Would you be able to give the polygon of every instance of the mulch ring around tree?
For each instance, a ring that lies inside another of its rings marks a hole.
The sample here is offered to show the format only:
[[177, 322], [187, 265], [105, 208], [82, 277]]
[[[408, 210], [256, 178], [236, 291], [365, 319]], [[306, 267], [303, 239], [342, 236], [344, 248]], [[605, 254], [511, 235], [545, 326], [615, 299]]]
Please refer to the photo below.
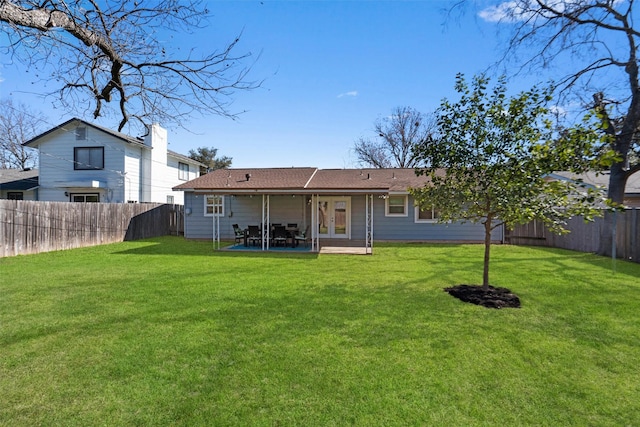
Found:
[[521, 306], [518, 296], [512, 293], [509, 289], [491, 286], [485, 291], [482, 286], [466, 285], [463, 284], [452, 287], [448, 287], [443, 290], [449, 293], [449, 294], [465, 302], [471, 303], [489, 308], [520, 308]]

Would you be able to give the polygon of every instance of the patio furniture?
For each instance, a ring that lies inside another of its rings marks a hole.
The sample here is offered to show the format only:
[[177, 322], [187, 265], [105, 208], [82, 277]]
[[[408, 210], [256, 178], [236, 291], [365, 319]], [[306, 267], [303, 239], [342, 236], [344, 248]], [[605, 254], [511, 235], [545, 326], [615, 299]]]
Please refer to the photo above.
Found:
[[234, 232], [235, 243], [239, 243], [245, 239], [245, 230], [240, 229], [239, 225], [238, 224], [234, 224], [232, 225]]
[[260, 228], [259, 226], [255, 226], [249, 225], [248, 228], [246, 236], [245, 245], [246, 247], [248, 242], [250, 245], [251, 243], [256, 244], [262, 242], [262, 237], [261, 233]]
[[308, 225], [305, 230], [306, 231], [296, 233], [293, 238], [294, 242], [294, 246], [298, 246], [299, 242], [304, 242], [305, 246], [310, 242], [309, 227]]
[[282, 246], [286, 246], [287, 238], [287, 234], [286, 229], [284, 226], [280, 225], [276, 225], [273, 229], [272, 241], [274, 246], [277, 246], [278, 244], [282, 244]]

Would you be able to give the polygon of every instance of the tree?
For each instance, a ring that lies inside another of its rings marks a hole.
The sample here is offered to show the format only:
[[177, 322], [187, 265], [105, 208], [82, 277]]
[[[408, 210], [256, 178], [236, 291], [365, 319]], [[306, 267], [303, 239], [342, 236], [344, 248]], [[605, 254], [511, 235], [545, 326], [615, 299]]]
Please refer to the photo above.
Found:
[[[567, 95], [575, 95], [586, 105], [596, 111], [602, 122], [601, 129], [609, 135], [608, 143], [618, 156], [609, 168], [608, 198], [614, 206], [623, 204], [626, 184], [629, 177], [640, 170], [640, 145], [638, 134], [640, 127], [640, 84], [637, 51], [640, 40], [640, 31], [635, 26], [637, 12], [634, 1], [604, 0], [574, 0], [570, 2], [553, 0], [514, 0], [485, 11], [485, 18], [491, 17], [513, 29], [505, 54], [505, 58], [515, 58], [520, 50], [526, 52], [527, 58], [521, 68], [530, 68], [539, 73], [539, 67], [556, 67], [568, 64], [570, 70], [558, 83], [558, 92]], [[611, 213], [606, 211], [604, 224], [601, 229], [599, 254], [610, 255], [613, 251], [613, 220], [609, 218]], [[583, 98], [583, 94], [588, 94], [589, 98]]]
[[[190, 32], [204, 25], [209, 12], [196, 0], [120, 0], [105, 2], [90, 0], [29, 0], [17, 1], [1, 0], [0, 5], [0, 29], [8, 38], [4, 50], [24, 65], [27, 72], [35, 72], [35, 78], [57, 86], [54, 92], [63, 107], [70, 111], [91, 112], [94, 118], [108, 114], [119, 116], [118, 130], [122, 130], [132, 119], [141, 125], [156, 122], [180, 124], [188, 115], [195, 113], [233, 116], [228, 108], [230, 95], [238, 90], [250, 90], [260, 85], [247, 80], [248, 69], [241, 64], [250, 54], [234, 54], [239, 38], [233, 40], [220, 50], [201, 55], [194, 49], [181, 53], [165, 41], [172, 32]], [[111, 101], [118, 105], [110, 109]]]
[[[511, 0], [480, 12], [484, 18], [502, 23], [513, 30], [506, 47], [505, 58], [519, 58], [518, 52], [526, 52], [526, 60], [520, 67], [533, 69], [538, 74], [540, 67], [559, 67], [568, 63], [570, 70], [557, 83], [559, 93], [577, 95], [588, 108], [596, 110], [602, 122], [601, 128], [611, 137], [608, 141], [611, 147], [618, 155], [618, 159], [610, 165], [608, 196], [613, 203], [623, 204], [626, 181], [634, 173], [640, 171], [640, 141], [638, 133], [640, 129], [640, 87], [637, 51], [640, 40], [640, 29], [635, 28], [636, 16], [635, 1], [605, 0], [575, 0], [571, 1], [545, 0]], [[583, 94], [589, 94], [588, 98], [582, 98]]]
[[566, 219], [579, 214], [590, 220], [599, 212], [596, 203], [598, 195], [594, 190], [584, 189], [576, 182], [546, 179], [550, 173], [560, 170], [568, 170], [578, 173], [591, 167], [597, 162], [596, 149], [602, 135], [590, 123], [564, 130], [560, 136], [554, 130], [547, 105], [551, 98], [550, 89], [540, 90], [535, 87], [514, 97], [507, 97], [505, 79], [501, 78], [492, 90], [488, 89], [489, 80], [483, 76], [475, 77], [470, 88], [462, 75], [457, 75], [455, 87], [461, 98], [456, 102], [443, 101], [437, 112], [437, 138], [430, 138], [416, 146], [415, 155], [421, 166], [417, 173], [428, 175], [429, 181], [423, 188], [413, 189], [412, 194], [423, 208], [436, 208], [440, 221], [469, 221], [483, 224], [485, 232], [484, 268], [482, 285], [486, 291], [489, 286], [489, 265], [492, 230], [504, 225], [509, 228], [535, 220], [541, 220], [555, 232], [563, 232]]
[[199, 147], [195, 150], [189, 150], [189, 157], [208, 166], [207, 168], [201, 167], [200, 173], [205, 174], [213, 170], [228, 168], [232, 162], [232, 158], [225, 156], [218, 158], [217, 155], [218, 149], [213, 147], [208, 148], [206, 147]]
[[0, 168], [13, 168], [24, 169], [35, 166], [37, 161], [37, 154], [35, 150], [23, 146], [22, 144], [38, 134], [38, 132], [42, 127], [44, 120], [41, 114], [31, 111], [26, 105], [22, 104], [15, 105], [11, 99], [0, 100]]
[[433, 122], [431, 117], [423, 114], [410, 107], [396, 107], [392, 112], [391, 116], [383, 119], [379, 119], [375, 122], [374, 131], [376, 135], [375, 139], [360, 138], [353, 147], [358, 160], [361, 164], [377, 168], [388, 168], [392, 167], [405, 168], [415, 167], [416, 163], [413, 152], [413, 146], [426, 138], [432, 132]]

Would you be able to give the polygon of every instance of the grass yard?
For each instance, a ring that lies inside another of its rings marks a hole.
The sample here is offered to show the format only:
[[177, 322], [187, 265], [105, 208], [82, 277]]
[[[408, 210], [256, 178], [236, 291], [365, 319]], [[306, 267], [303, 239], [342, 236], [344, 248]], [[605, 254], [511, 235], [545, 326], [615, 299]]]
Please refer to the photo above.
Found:
[[614, 275], [610, 259], [567, 251], [508, 246], [493, 247], [492, 285], [508, 287], [522, 298], [522, 309], [493, 310], [460, 302], [443, 291], [444, 286], [482, 281], [482, 245], [377, 245], [374, 256], [213, 252], [210, 244], [170, 237], [0, 260], [0, 426], [62, 425], [285, 426], [570, 426], [640, 426], [640, 265], [618, 261]]

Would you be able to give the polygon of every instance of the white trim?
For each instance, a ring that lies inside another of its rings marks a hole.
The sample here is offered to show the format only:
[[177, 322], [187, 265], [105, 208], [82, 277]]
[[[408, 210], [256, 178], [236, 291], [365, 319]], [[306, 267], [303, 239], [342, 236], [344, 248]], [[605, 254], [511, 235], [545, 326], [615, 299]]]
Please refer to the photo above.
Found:
[[[317, 212], [319, 208], [318, 204], [322, 202], [326, 202], [329, 209], [328, 214], [327, 234], [320, 234], [318, 226], [318, 236], [319, 238], [342, 239], [351, 239], [351, 196], [336, 196], [332, 197], [318, 196], [315, 208], [316, 212], [318, 215], [318, 225], [319, 225], [320, 216]], [[335, 202], [345, 202], [345, 234], [335, 234]]]
[[[207, 193], [203, 199], [204, 209], [204, 217], [219, 216], [225, 216], [225, 200], [224, 195]], [[221, 200], [220, 204], [215, 203], [211, 205], [208, 204], [207, 201], [208, 197], [218, 198]], [[212, 213], [207, 213], [207, 207], [212, 205], [214, 208]], [[220, 206], [219, 212], [215, 214], [215, 206]]]
[[[321, 190], [285, 189], [228, 189], [204, 189], [182, 188], [174, 188], [175, 191], [191, 192], [209, 194], [214, 190], [216, 194], [237, 195], [260, 195], [267, 194], [274, 195], [278, 194], [297, 195], [314, 195], [325, 194], [350, 196], [354, 194], [388, 194], [388, 189], [325, 189]], [[393, 195], [405, 195], [409, 193], [397, 193]]]
[[307, 187], [314, 177], [318, 171], [318, 169], [316, 168], [311, 176], [305, 184], [303, 188], [307, 188]]
[[438, 218], [436, 214], [437, 210], [434, 206], [431, 207], [432, 213], [432, 219], [420, 219], [419, 217], [420, 207], [415, 205], [414, 210], [414, 223], [437, 223], [439, 222]]
[[[385, 197], [385, 216], [388, 217], [407, 217], [408, 215], [408, 195], [404, 194], [390, 194], [389, 196]], [[389, 200], [393, 197], [403, 197], [404, 199], [404, 212], [402, 213], [390, 213], [389, 210]]]

